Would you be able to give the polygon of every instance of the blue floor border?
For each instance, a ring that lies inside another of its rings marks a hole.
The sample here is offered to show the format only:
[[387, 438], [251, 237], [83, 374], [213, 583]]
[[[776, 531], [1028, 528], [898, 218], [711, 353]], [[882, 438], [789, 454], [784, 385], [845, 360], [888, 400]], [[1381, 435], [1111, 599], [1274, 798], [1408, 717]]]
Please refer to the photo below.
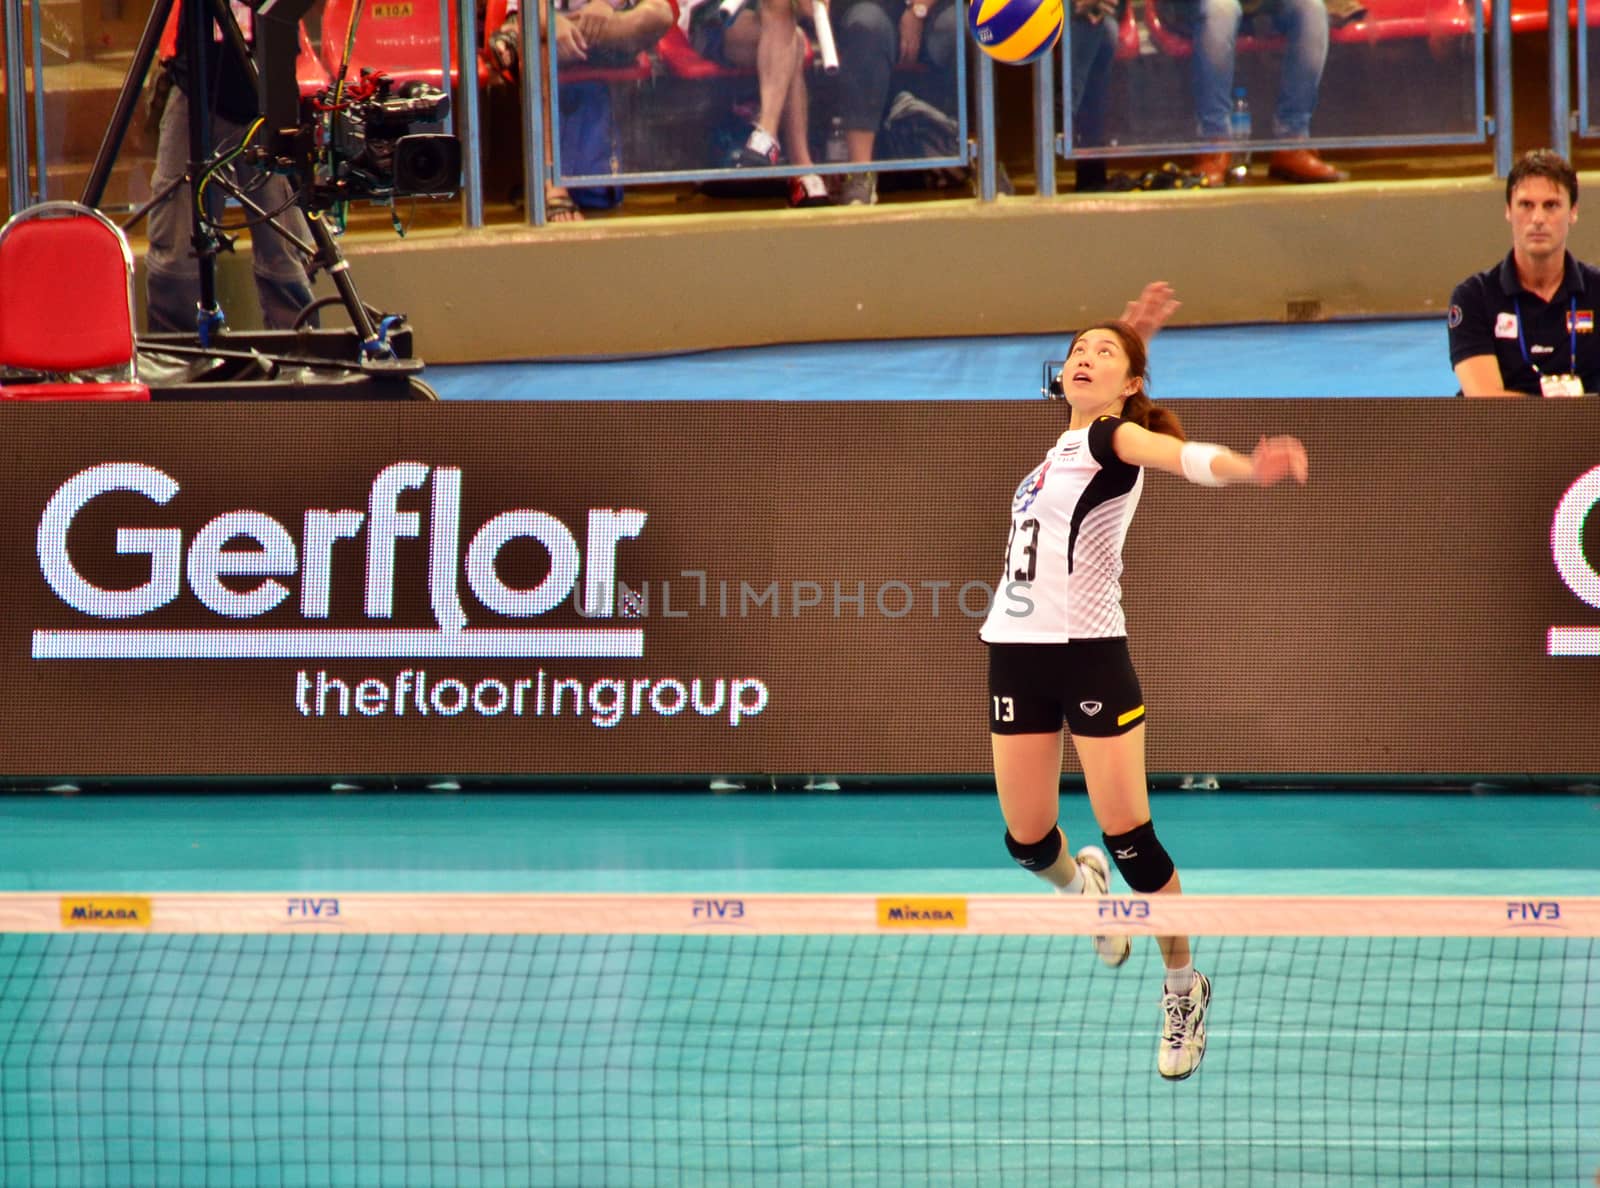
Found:
[[[425, 377], [444, 400], [623, 400], [770, 399], [775, 400], [1038, 399], [1044, 362], [1064, 356], [1065, 334], [766, 346], [645, 358], [429, 366]], [[1150, 349], [1151, 393], [1157, 398], [1243, 398], [1444, 397], [1456, 394], [1443, 318], [1173, 328], [1158, 335]]]

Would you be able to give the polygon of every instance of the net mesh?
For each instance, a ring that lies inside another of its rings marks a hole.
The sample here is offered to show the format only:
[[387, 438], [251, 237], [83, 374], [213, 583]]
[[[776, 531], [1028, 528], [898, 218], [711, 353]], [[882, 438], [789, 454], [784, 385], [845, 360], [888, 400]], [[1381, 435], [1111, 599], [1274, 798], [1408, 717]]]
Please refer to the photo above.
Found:
[[0, 1177], [5, 1184], [388, 1185], [1012, 1184], [1092, 1175], [1109, 1184], [1184, 1178], [1214, 1184], [1586, 1184], [1600, 1167], [1600, 959], [1593, 937], [1199, 937], [1196, 963], [1213, 981], [1208, 1054], [1194, 1078], [1173, 1084], [1156, 1075], [1161, 968], [1154, 944], [1142, 938], [1122, 969], [1104, 968], [1081, 935], [325, 935], [12, 934], [0, 936]]

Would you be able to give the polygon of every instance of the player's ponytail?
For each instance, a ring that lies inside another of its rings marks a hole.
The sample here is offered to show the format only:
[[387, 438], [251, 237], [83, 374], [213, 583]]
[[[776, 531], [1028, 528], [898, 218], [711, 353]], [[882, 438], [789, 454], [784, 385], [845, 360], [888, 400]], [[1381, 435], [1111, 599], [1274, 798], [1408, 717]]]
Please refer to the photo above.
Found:
[[1123, 420], [1133, 421], [1152, 432], [1171, 436], [1181, 441], [1187, 440], [1185, 432], [1177, 415], [1169, 409], [1154, 404], [1143, 388], [1126, 401], [1121, 415]]
[[1181, 441], [1187, 438], [1178, 416], [1168, 409], [1156, 405], [1149, 397], [1148, 355], [1144, 341], [1136, 329], [1127, 323], [1119, 320], [1112, 320], [1086, 328], [1107, 330], [1117, 335], [1129, 360], [1129, 378], [1136, 378], [1141, 381], [1139, 390], [1126, 399], [1121, 414], [1121, 419], [1138, 424], [1152, 432], [1168, 435]]

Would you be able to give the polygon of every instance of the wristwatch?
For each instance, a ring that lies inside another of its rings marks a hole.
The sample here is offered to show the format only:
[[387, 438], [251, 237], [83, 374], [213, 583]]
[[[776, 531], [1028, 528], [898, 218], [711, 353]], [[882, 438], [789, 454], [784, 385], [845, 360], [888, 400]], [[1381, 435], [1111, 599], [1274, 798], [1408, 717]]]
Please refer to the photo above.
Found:
[[913, 16], [921, 21], [927, 18], [929, 11], [928, 5], [917, 0], [907, 0], [906, 7], [909, 8]]

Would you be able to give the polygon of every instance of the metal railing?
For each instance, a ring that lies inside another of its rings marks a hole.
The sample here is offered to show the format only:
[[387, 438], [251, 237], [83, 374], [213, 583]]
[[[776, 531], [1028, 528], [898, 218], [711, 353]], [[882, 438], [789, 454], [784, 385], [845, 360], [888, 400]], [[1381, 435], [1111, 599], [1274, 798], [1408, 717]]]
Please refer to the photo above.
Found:
[[[545, 184], [565, 187], [771, 181], [810, 172], [828, 175], [971, 167], [978, 199], [993, 202], [998, 192], [996, 70], [989, 57], [968, 48], [963, 18], [955, 23], [961, 49], [954, 55], [957, 141], [953, 154], [856, 163], [837, 161], [744, 168], [717, 157], [708, 133], [729, 95], [755, 87], [755, 76], [706, 80], [675, 77], [657, 62], [647, 78], [612, 87], [637, 101], [619, 104], [632, 141], [611, 172], [580, 172], [563, 160], [559, 134], [546, 149], [547, 129], [563, 127], [563, 89], [554, 46], [524, 8], [520, 19], [523, 53], [520, 112], [526, 220], [538, 226], [546, 222]], [[1312, 136], [1303, 142], [1264, 135], [1248, 147], [1260, 151], [1304, 145], [1316, 149], [1493, 144], [1495, 173], [1503, 175], [1511, 164], [1511, 5], [1464, 0], [1455, 26], [1396, 37], [1335, 35]], [[1138, 0], [1138, 52], [1115, 63], [1122, 80], [1111, 144], [1074, 145], [1070, 20], [1060, 49], [1031, 68], [1037, 194], [1052, 198], [1058, 162], [1198, 153], [1233, 148], [1235, 143], [1180, 134], [1193, 120], [1186, 59], [1156, 39], [1147, 0]], [[44, 64], [37, 0], [4, 0], [10, 205], [15, 210], [45, 195], [50, 178], [66, 162], [51, 160], [46, 133], [51, 71]], [[484, 112], [476, 84], [480, 37], [472, 5], [440, 6], [439, 63], [448, 78], [452, 60], [460, 63], [453, 115], [464, 149], [460, 202], [463, 227], [484, 226]], [[1410, 61], [1450, 88], [1443, 100], [1435, 86], [1433, 111], [1449, 114], [1428, 127], [1402, 123], [1385, 96], [1351, 95], [1327, 84], [1337, 68], [1362, 70], [1402, 88]], [[1549, 0], [1551, 144], [1561, 152], [1570, 148], [1571, 87], [1565, 7]], [[1594, 135], [1587, 0], [1578, 0], [1578, 127], [1580, 135]], [[1275, 65], [1279, 48], [1259, 46], [1238, 55], [1258, 71]], [[555, 80], [547, 112], [540, 75]], [[1134, 96], [1165, 95], [1156, 109]]]

